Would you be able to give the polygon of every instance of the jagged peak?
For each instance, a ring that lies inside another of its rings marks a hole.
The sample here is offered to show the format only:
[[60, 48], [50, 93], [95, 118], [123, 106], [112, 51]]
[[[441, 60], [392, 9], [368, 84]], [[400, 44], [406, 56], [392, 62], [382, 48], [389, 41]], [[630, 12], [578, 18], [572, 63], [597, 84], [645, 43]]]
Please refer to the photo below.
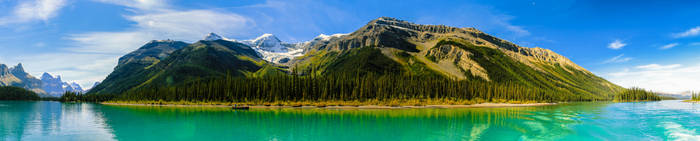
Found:
[[388, 21], [401, 22], [405, 22], [405, 21], [397, 19], [397, 18], [383, 16], [381, 17], [380, 17], [374, 20], [374, 22], [379, 21]]
[[26, 73], [23, 67], [22, 63], [18, 63], [17, 65], [11, 68], [8, 69], [13, 73], [17, 73], [15, 74], [20, 73]]
[[50, 79], [48, 78], [53, 79], [53, 76], [47, 72], [44, 72], [41, 77], [41, 79]]
[[390, 17], [381, 17], [376, 19], [369, 22], [367, 26], [378, 25], [391, 26], [389, 27], [397, 28], [405, 30], [411, 30], [427, 32], [444, 33], [448, 33], [457, 31], [462, 30], [468, 31], [475, 30], [474, 28], [460, 28], [443, 25], [433, 25], [421, 24], [417, 24], [410, 22], [405, 21]]
[[9, 72], [9, 68], [4, 64], [0, 64], [0, 75], [1, 75], [5, 74]]

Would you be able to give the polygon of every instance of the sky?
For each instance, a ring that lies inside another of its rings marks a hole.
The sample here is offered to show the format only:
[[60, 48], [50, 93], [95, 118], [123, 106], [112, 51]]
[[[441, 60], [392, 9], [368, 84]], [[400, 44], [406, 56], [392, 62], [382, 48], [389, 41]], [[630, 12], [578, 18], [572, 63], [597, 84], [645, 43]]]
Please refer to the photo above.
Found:
[[285, 42], [299, 42], [309, 40], [321, 34], [350, 33], [374, 19], [385, 16], [422, 24], [438, 24], [459, 27], [474, 27], [484, 32], [526, 47], [540, 47], [550, 49], [567, 57], [595, 74], [624, 87], [640, 87], [660, 92], [679, 93], [689, 91], [700, 91], [700, 17], [700, 1], [673, 1], [594, 0], [588, 1], [566, 0], [475, 0], [455, 1], [435, 0], [429, 1], [407, 0], [316, 0], [212, 0], [202, 1], [180, 0], [0, 0], [0, 63], [12, 66], [20, 62], [31, 75], [40, 76], [44, 72], [62, 76], [65, 81], [76, 82], [85, 87], [91, 87], [93, 83], [104, 79], [114, 68], [119, 57], [136, 49], [151, 40], [171, 39], [189, 42], [195, 42], [211, 32], [233, 39], [251, 39], [266, 33], [272, 33]]

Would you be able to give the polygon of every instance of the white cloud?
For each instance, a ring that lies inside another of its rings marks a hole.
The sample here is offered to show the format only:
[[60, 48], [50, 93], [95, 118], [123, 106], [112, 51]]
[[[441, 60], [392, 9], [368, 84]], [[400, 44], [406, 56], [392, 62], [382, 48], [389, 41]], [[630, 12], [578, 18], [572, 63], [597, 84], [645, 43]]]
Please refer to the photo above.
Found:
[[672, 36], [676, 38], [690, 37], [695, 36], [696, 36], [700, 35], [700, 26], [696, 27], [695, 27], [688, 30], [684, 32], [680, 33], [674, 33]]
[[616, 40], [611, 43], [609, 43], [608, 48], [615, 50], [616, 50], [620, 49], [628, 44], [624, 43], [620, 40]]
[[17, 5], [12, 12], [12, 14], [5, 17], [0, 18], [0, 25], [12, 24], [16, 24], [37, 21], [42, 21], [46, 22], [50, 19], [58, 15], [58, 11], [66, 5], [66, 0], [24, 0]]
[[622, 70], [618, 72], [614, 72], [605, 74], [603, 76], [610, 81], [625, 87], [631, 87], [635, 86], [657, 91], [679, 93], [686, 91], [699, 91], [700, 87], [696, 84], [700, 84], [700, 64], [685, 66], [678, 64], [663, 65], [655, 64], [650, 64], [648, 65], [638, 66], [632, 69], [628, 68]]
[[119, 5], [131, 8], [134, 8], [142, 11], [157, 10], [164, 10], [168, 8], [169, 6], [166, 0], [94, 0], [94, 1], [112, 4]]
[[75, 34], [66, 38], [73, 41], [73, 47], [68, 48], [67, 50], [72, 52], [83, 53], [118, 54], [123, 54], [134, 50], [148, 41], [154, 39], [154, 35], [148, 33], [135, 31], [127, 31], [123, 32], [95, 32], [79, 34]]
[[144, 32], [156, 34], [160, 36], [173, 38], [181, 40], [198, 40], [208, 33], [211, 32], [223, 32], [231, 34], [240, 34], [245, 33], [246, 29], [254, 26], [253, 22], [246, 17], [237, 14], [213, 11], [209, 10], [192, 10], [188, 11], [173, 11], [131, 16], [126, 18], [137, 23], [137, 27]]
[[629, 61], [633, 59], [634, 58], [628, 57], [624, 57], [624, 54], [619, 54], [621, 55], [616, 56], [604, 61], [603, 63], [605, 64], [610, 63], [621, 63]]
[[669, 49], [675, 47], [679, 45], [678, 43], [670, 43], [672, 44], [668, 44], [661, 47], [660, 49]]
[[651, 64], [647, 65], [637, 66], [636, 68], [640, 69], [657, 70], [670, 69], [677, 68], [683, 66], [680, 64], [674, 64], [663, 66], [664, 65], [654, 64]]
[[688, 44], [691, 46], [700, 46], [700, 42], [694, 42], [692, 43]]
[[[135, 23], [130, 27], [122, 31], [110, 32], [91, 32], [68, 35], [65, 39], [72, 41], [70, 47], [64, 49], [62, 52], [41, 54], [20, 59], [27, 64], [37, 64], [31, 69], [48, 71], [54, 74], [62, 74], [66, 80], [74, 80], [80, 84], [89, 87], [96, 81], [100, 81], [106, 77], [117, 63], [119, 57], [136, 49], [151, 40], [171, 39], [176, 40], [193, 42], [202, 39], [208, 32], [215, 32], [230, 35], [247, 34], [247, 29], [256, 26], [253, 22], [246, 17], [233, 13], [211, 10], [177, 10], [167, 9], [167, 4], [162, 1], [154, 1], [136, 0], [132, 1], [104, 0], [98, 2], [121, 5], [132, 9], [133, 15], [126, 15], [124, 18]], [[43, 72], [33, 72], [40, 75]]]

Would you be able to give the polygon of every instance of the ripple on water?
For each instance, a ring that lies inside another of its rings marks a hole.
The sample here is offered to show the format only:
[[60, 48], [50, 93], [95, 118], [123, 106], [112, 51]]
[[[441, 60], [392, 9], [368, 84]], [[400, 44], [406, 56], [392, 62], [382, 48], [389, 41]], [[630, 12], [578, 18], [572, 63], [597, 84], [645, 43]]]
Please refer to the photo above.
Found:
[[668, 139], [672, 140], [687, 141], [696, 141], [700, 140], [700, 134], [697, 133], [695, 129], [688, 129], [684, 127], [680, 124], [673, 122], [663, 122], [662, 125], [665, 129], [665, 133], [668, 138]]

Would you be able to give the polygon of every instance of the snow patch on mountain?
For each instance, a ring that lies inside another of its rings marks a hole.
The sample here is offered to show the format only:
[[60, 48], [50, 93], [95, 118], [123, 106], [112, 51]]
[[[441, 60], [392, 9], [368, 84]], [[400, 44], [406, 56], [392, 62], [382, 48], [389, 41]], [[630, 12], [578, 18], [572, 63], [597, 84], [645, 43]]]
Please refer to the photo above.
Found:
[[331, 39], [335, 38], [339, 38], [347, 35], [349, 34], [334, 34], [330, 35], [320, 34], [320, 35], [314, 38], [313, 40], [328, 41]]
[[296, 43], [287, 43], [283, 42], [273, 34], [266, 33], [254, 39], [245, 40], [237, 41], [220, 36], [213, 33], [211, 33], [205, 37], [205, 40], [209, 41], [221, 39], [245, 44], [251, 47], [255, 50], [261, 55], [264, 60], [274, 63], [285, 63], [297, 57], [302, 56], [305, 50], [304, 49], [312, 45], [317, 42], [326, 42], [332, 40], [330, 39], [339, 38], [349, 34], [336, 34], [328, 35], [322, 34], [309, 41], [302, 42]]
[[83, 88], [78, 84], [74, 82], [70, 83], [62, 81], [61, 76], [57, 75], [55, 77], [50, 74], [45, 72], [42, 76], [41, 78], [42, 84], [42, 88], [45, 92], [51, 96], [58, 97], [65, 93], [66, 92], [76, 92], [80, 93], [84, 92]]
[[223, 40], [229, 41], [236, 42], [235, 40], [226, 38], [214, 33], [210, 33], [202, 40], [208, 41]]

